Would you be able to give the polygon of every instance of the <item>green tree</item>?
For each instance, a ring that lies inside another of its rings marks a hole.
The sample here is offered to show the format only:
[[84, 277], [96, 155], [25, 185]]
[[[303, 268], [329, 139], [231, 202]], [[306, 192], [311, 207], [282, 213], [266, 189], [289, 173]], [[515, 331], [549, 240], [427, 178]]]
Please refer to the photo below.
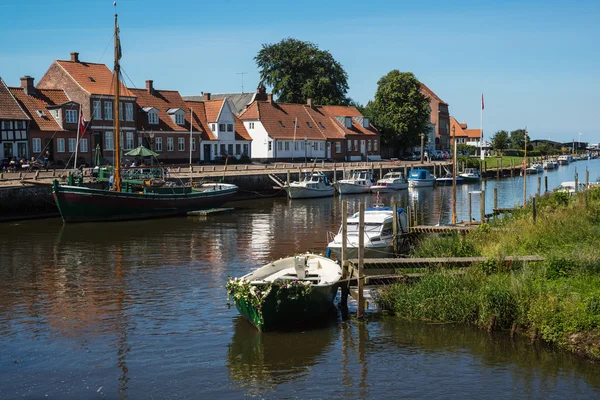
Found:
[[378, 81], [378, 87], [373, 101], [368, 103], [365, 110], [365, 114], [373, 119], [375, 125], [381, 132], [383, 141], [389, 146], [403, 149], [420, 143], [420, 134], [427, 132], [430, 113], [429, 108], [429, 100], [420, 91], [420, 83], [412, 73], [392, 70]]
[[270, 86], [278, 101], [290, 103], [305, 103], [308, 98], [312, 98], [313, 102], [320, 105], [332, 105], [347, 104], [348, 100], [346, 96], [348, 90], [347, 75], [341, 64], [334, 59], [330, 52], [319, 49], [315, 44], [291, 38], [287, 38], [275, 44], [264, 44], [256, 56], [255, 60], [260, 71], [260, 77], [262, 82]]
[[539, 150], [542, 155], [552, 155], [559, 154], [560, 150], [548, 143], [540, 143], [537, 147], [536, 145], [536, 150]]
[[[524, 143], [526, 134], [526, 130], [524, 129], [516, 129], [518, 130], [511, 131], [510, 134], [510, 140], [511, 148], [516, 149], [523, 150], [524, 148]], [[527, 134], [527, 142], [529, 143], [530, 142], [530, 138]]]
[[509, 145], [509, 136], [508, 132], [504, 130], [500, 130], [495, 133], [491, 140], [492, 145], [492, 149], [501, 151], [507, 149]]

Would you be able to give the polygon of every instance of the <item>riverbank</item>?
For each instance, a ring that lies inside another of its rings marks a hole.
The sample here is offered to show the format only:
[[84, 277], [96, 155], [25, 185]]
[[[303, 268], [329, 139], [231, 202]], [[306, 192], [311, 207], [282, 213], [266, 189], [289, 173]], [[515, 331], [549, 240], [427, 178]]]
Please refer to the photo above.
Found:
[[[379, 299], [380, 306], [408, 319], [473, 325], [490, 330], [501, 329], [528, 336], [533, 340], [542, 340], [566, 350], [600, 361], [600, 249], [597, 244], [600, 233], [600, 188], [594, 188], [574, 196], [563, 193], [553, 193], [538, 198], [537, 221], [533, 223], [531, 204], [514, 215], [483, 225], [475, 232], [464, 237], [456, 235], [426, 238], [413, 252], [414, 257], [485, 256], [495, 261], [473, 266], [460, 275], [443, 270], [429, 271], [421, 281], [410, 284], [396, 284], [383, 291]], [[546, 257], [546, 261], [527, 265], [507, 265], [501, 260], [508, 255], [538, 255]]]

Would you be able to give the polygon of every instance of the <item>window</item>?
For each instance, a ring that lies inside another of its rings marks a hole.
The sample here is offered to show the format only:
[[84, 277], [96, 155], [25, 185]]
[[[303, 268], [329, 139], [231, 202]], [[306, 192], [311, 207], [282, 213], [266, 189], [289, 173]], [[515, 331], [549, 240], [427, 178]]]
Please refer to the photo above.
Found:
[[284, 144], [285, 146], [285, 150], [288, 151], [289, 151], [290, 147], [289, 145], [289, 141], [285, 141]]
[[32, 139], [33, 151], [35, 153], [41, 153], [41, 139], [39, 138], [34, 138]]
[[233, 144], [228, 144], [228, 153], [229, 155], [233, 155]]
[[184, 114], [180, 113], [175, 115], [175, 121], [177, 125], [184, 125], [185, 123]]
[[102, 120], [101, 106], [101, 102], [99, 100], [95, 100], [93, 103], [93, 118], [91, 119]]
[[351, 140], [347, 140], [347, 151], [352, 151], [352, 142]]
[[367, 140], [367, 151], [370, 151], [368, 152], [372, 151], [372, 144], [371, 140]]
[[155, 112], [149, 112], [148, 115], [148, 120], [149, 124], [157, 124], [159, 123], [158, 114]]
[[125, 148], [126, 150], [130, 150], [134, 148], [134, 133], [132, 132], [126, 132], [126, 143]]
[[143, 138], [140, 134], [140, 136], [138, 136], [138, 147], [141, 146], [143, 146]]
[[183, 137], [179, 137], [178, 140], [178, 151], [185, 151], [185, 138]]
[[354, 151], [358, 151], [358, 140], [354, 140]]
[[121, 102], [119, 102], [119, 120], [122, 121], [124, 120], [123, 105], [123, 103]]
[[254, 122], [250, 122], [249, 125], [249, 129], [254, 129]]
[[105, 132], [105, 150], [114, 150], [113, 135], [113, 133], [111, 132]]
[[225, 132], [226, 128], [226, 125], [224, 124], [219, 124], [219, 131], [224, 132]]
[[174, 151], [174, 138], [172, 137], [168, 137], [167, 140], [167, 151], [171, 152]]
[[305, 143], [306, 142], [302, 141], [300, 143], [300, 150], [303, 151], [305, 147]]
[[235, 147], [235, 154], [238, 155], [240, 154], [241, 150], [241, 146], [240, 144], [236, 144]]
[[126, 103], [125, 106], [126, 116], [126, 120], [129, 121], [133, 121], [133, 103]]
[[285, 127], [284, 123], [280, 120], [279, 121], [279, 125], [280, 123], [281, 127]]
[[107, 120], [112, 120], [112, 102], [108, 101], [105, 101], [104, 104], [104, 119]]
[[77, 142], [75, 138], [69, 138], [68, 140], [69, 152], [71, 153], [75, 152]]
[[84, 138], [82, 139], [80, 139], [80, 152], [84, 153], [88, 152], [88, 139]]
[[196, 139], [194, 138], [192, 138], [191, 141], [192, 152], [196, 151]]
[[27, 158], [27, 143], [17, 143], [17, 153], [18, 157], [23, 158]]
[[294, 150], [297, 151], [299, 147], [299, 143], [296, 141], [294, 141]]
[[215, 132], [216, 128], [216, 124], [212, 123], [214, 124], [211, 124], [211, 131], [214, 132]]
[[220, 155], [226, 155], [226, 148], [225, 144], [221, 144], [220, 147]]
[[58, 138], [57, 141], [57, 152], [65, 152], [65, 139], [63, 138]]
[[311, 126], [310, 122], [307, 121], [306, 123], [309, 128], [312, 128], [312, 124]]
[[269, 141], [268, 144], [268, 151], [271, 151], [272, 149], [272, 141]]
[[320, 127], [324, 129], [325, 127], [321, 121], [319, 121], [319, 125], [322, 126]]
[[227, 131], [229, 132], [233, 132], [233, 124], [227, 124]]
[[320, 150], [323, 151], [324, 149], [324, 142], [320, 142]]
[[249, 146], [248, 144], [244, 144], [243, 147], [243, 154], [248, 155]]
[[341, 142], [336, 142], [335, 145], [336, 152], [337, 154], [341, 153]]
[[283, 148], [283, 143], [280, 141], [278, 141], [277, 144], [278, 151], [281, 151]]
[[373, 151], [378, 151], [378, 142], [377, 140], [373, 140]]
[[216, 144], [214, 144], [214, 154], [217, 155], [218, 153], [218, 145]]
[[77, 110], [66, 110], [66, 114], [65, 117], [66, 123], [73, 123], [71, 124], [77, 123]]
[[156, 137], [155, 140], [155, 151], [160, 152], [162, 152], [162, 137]]

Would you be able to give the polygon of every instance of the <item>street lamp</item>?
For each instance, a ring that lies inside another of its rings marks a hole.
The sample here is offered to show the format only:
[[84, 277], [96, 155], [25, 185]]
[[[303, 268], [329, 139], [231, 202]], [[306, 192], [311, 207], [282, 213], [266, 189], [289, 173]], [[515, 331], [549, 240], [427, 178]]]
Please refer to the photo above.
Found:
[[424, 162], [424, 133], [422, 133], [420, 134], [421, 140], [421, 150], [420, 155], [421, 159], [420, 160], [422, 165]]

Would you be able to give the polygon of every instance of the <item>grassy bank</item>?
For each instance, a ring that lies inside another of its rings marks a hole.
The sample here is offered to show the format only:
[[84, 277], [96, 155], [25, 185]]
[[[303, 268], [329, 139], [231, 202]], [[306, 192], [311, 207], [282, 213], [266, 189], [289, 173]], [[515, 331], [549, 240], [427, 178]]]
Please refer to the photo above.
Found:
[[[537, 223], [533, 224], [531, 208], [519, 211], [516, 215], [484, 225], [475, 232], [463, 238], [459, 235], [426, 238], [412, 254], [418, 257], [467, 256], [487, 256], [489, 261], [466, 269], [460, 272], [439, 269], [430, 271], [417, 283], [392, 285], [380, 295], [380, 305], [405, 318], [440, 322], [473, 324], [483, 328], [512, 330], [600, 361], [600, 189], [594, 189], [575, 196], [556, 193], [539, 198]], [[546, 261], [521, 265], [508, 265], [502, 258], [511, 255], [540, 255], [546, 257]]]

